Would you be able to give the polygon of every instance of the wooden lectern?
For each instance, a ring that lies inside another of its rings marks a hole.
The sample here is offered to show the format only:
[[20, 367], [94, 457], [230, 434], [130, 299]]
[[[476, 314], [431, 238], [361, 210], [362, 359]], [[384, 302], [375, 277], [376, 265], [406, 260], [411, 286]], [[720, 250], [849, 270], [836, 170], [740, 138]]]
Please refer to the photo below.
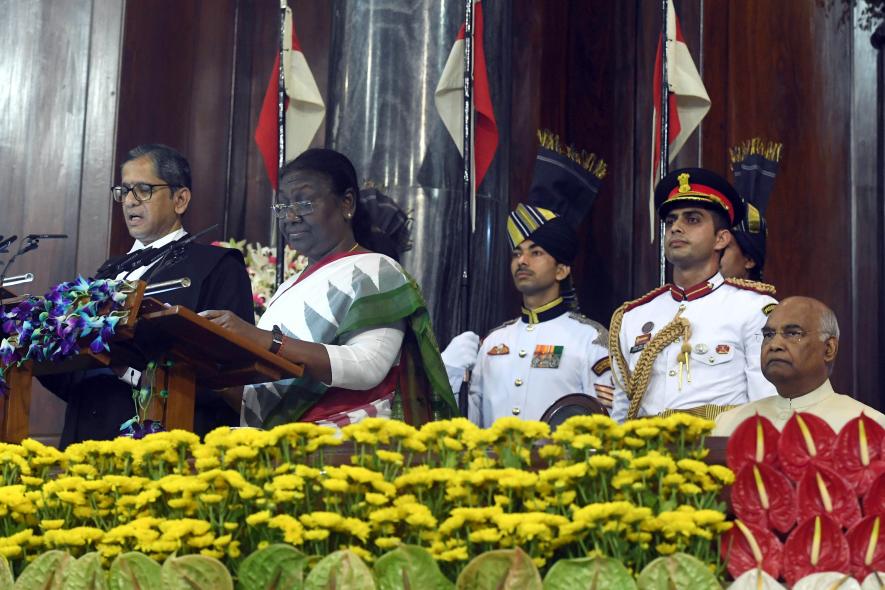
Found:
[[[156, 374], [156, 382], [165, 384], [169, 394], [164, 404], [155, 396], [148, 418], [162, 421], [166, 429], [193, 430], [194, 406], [197, 388], [218, 389], [302, 376], [303, 368], [286, 360], [181, 306], [168, 306], [157, 300], [143, 297], [145, 285], [140, 281], [124, 306], [131, 311], [126, 320], [118, 322], [109, 352], [93, 353], [85, 345], [78, 355], [59, 362], [27, 362], [6, 372], [11, 393], [2, 401], [2, 420], [0, 424], [0, 441], [17, 443], [28, 436], [29, 428], [31, 380], [36, 376], [107, 367], [121, 366], [144, 370], [147, 360], [172, 361], [167, 369], [161, 362]], [[147, 359], [142, 351], [147, 348], [157, 352], [160, 357]]]

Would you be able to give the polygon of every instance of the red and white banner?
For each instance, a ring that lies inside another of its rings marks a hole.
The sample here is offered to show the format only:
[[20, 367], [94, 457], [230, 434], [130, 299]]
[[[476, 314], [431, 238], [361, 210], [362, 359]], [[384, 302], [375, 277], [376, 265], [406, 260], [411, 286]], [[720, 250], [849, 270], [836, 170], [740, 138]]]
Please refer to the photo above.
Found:
[[[475, 0], [474, 25], [474, 84], [474, 144], [473, 148], [474, 188], [479, 187], [491, 163], [498, 144], [498, 134], [489, 87], [483, 43], [484, 20], [481, 1]], [[446, 128], [463, 156], [464, 86], [464, 70], [465, 28], [462, 24], [435, 92], [435, 104]]]
[[[292, 13], [286, 4], [286, 0], [281, 0], [281, 7], [285, 7], [283, 56], [285, 79], [285, 133], [286, 137], [285, 161], [289, 162], [307, 149], [326, 115], [324, 102], [301, 49], [293, 24]], [[264, 98], [254, 138], [262, 155], [271, 184], [276, 191], [278, 184], [279, 131], [278, 122], [279, 55], [277, 56]]]
[[[667, 80], [669, 89], [668, 104], [668, 133], [669, 155], [668, 163], [672, 161], [690, 136], [710, 109], [711, 101], [684, 39], [672, 0], [668, 0], [667, 43]], [[663, 45], [659, 39], [655, 62], [653, 85], [653, 111], [652, 170], [651, 185], [653, 189], [659, 179], [661, 144], [661, 119], [660, 115], [662, 83], [662, 51]], [[656, 226], [653, 193], [652, 189], [649, 202], [652, 242], [654, 237]]]

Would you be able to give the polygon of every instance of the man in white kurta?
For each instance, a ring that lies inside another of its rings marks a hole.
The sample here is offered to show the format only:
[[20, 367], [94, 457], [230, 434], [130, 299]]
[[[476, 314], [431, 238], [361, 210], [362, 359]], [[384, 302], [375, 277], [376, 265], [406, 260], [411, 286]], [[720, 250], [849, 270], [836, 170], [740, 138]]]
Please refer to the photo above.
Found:
[[837, 432], [849, 421], [863, 413], [885, 428], [885, 415], [849, 396], [836, 393], [829, 381], [829, 374], [838, 350], [839, 330], [835, 315], [820, 301], [803, 297], [793, 297], [783, 301], [769, 317], [763, 329], [763, 342], [761, 354], [761, 363], [764, 374], [777, 387], [778, 395], [753, 402], [723, 413], [717, 418], [713, 436], [730, 436], [743, 421], [757, 414], [766, 417], [780, 430], [795, 412], [811, 413], [823, 419]]

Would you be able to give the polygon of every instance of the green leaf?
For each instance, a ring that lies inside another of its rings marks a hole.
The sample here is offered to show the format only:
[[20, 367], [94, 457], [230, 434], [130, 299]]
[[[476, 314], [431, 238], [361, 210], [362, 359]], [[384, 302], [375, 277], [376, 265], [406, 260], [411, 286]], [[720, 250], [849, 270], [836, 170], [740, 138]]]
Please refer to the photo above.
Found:
[[497, 550], [489, 551], [477, 556], [467, 564], [457, 579], [456, 590], [542, 590], [542, 582], [538, 571], [531, 559], [525, 552], [518, 548], [511, 550]]
[[91, 552], [84, 555], [80, 558], [72, 562], [66, 569], [62, 590], [108, 590], [108, 576], [101, 566], [101, 558], [98, 552]]
[[13, 586], [14, 590], [61, 590], [66, 569], [74, 559], [68, 553], [60, 550], [50, 550], [40, 555], [29, 565], [23, 571]]
[[162, 567], [162, 590], [233, 590], [233, 581], [227, 568], [218, 560], [207, 556], [197, 555], [187, 555], [179, 557], [168, 557]]
[[287, 544], [274, 544], [253, 553], [243, 560], [238, 569], [238, 579], [237, 588], [241, 590], [302, 590], [304, 582], [304, 572], [307, 567], [308, 558], [304, 554]]
[[11, 590], [14, 585], [14, 578], [9, 564], [6, 558], [0, 555], [0, 590]]
[[506, 445], [500, 452], [499, 459], [504, 467], [518, 469], [522, 468], [523, 464], [522, 458], [510, 447]]
[[657, 558], [646, 566], [638, 576], [637, 583], [639, 590], [680, 590], [721, 589], [721, 586], [714, 575], [703, 562], [692, 556], [682, 553], [676, 553], [669, 556]]
[[379, 590], [453, 590], [454, 584], [444, 576], [430, 553], [424, 548], [413, 545], [403, 545], [379, 557], [374, 566], [374, 570]]
[[573, 559], [563, 559], [555, 562], [545, 577], [543, 583], [544, 590], [636, 590], [636, 584], [630, 573], [622, 563], [615, 559], [603, 557], [588, 557]]
[[309, 574], [304, 584], [304, 590], [376, 590], [371, 571], [357, 555], [348, 550], [341, 550], [333, 553], [320, 560]]
[[109, 576], [109, 590], [144, 590], [162, 587], [161, 566], [157, 562], [140, 552], [129, 552], [117, 556], [111, 565]]

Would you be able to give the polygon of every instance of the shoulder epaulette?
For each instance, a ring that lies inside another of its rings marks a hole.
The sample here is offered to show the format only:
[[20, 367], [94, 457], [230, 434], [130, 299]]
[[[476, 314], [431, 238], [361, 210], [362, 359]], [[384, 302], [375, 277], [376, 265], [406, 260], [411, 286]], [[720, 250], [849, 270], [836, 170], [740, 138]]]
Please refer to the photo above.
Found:
[[490, 330], [486, 336], [486, 338], [494, 332], [498, 330], [502, 329], [517, 322], [519, 318], [515, 318], [510, 320], [506, 321], [500, 325]]
[[608, 329], [600, 323], [593, 320], [579, 312], [569, 312], [568, 316], [582, 324], [589, 325], [596, 329], [597, 333], [597, 337], [594, 339], [594, 343], [602, 346], [608, 349]]
[[625, 303], [624, 312], [629, 311], [652, 300], [661, 294], [671, 289], [669, 283], [656, 288], [637, 299]]
[[740, 289], [752, 291], [766, 295], [774, 296], [776, 293], [776, 288], [770, 284], [746, 279], [734, 278], [726, 278], [724, 282]]

